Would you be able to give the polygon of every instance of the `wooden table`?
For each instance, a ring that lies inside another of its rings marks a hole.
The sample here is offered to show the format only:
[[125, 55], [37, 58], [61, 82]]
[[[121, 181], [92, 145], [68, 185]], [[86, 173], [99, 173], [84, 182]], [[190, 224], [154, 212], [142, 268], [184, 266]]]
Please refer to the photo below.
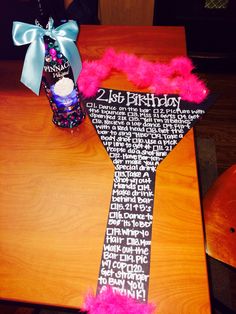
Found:
[[[55, 127], [51, 122], [51, 112], [45, 95], [36, 96], [19, 82], [22, 63], [14, 61], [0, 62], [1, 79], [1, 95], [0, 99], [1, 111], [1, 182], [0, 215], [0, 299], [75, 308], [80, 308], [84, 296], [89, 288], [96, 289], [99, 268], [113, 180], [113, 166], [88, 118], [80, 127], [74, 130], [66, 130]], [[152, 246], [149, 299], [157, 304], [159, 314], [188, 313], [210, 313], [209, 297], [201, 214], [193, 134], [192, 129], [159, 166], [157, 171]], [[183, 27], [141, 27], [81, 26], [79, 38], [79, 48], [83, 59], [94, 59], [100, 57], [106, 47], [113, 47], [118, 50], [134, 53], [149, 60], [167, 61], [177, 55], [185, 55], [185, 40]], [[122, 74], [115, 74], [103, 83], [103, 87], [136, 90]]]

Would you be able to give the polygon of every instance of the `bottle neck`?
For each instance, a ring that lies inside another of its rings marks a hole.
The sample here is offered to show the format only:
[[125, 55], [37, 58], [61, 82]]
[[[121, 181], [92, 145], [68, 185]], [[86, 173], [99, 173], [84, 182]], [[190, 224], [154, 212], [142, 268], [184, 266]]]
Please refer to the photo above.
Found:
[[48, 22], [50, 16], [51, 17], [52, 17], [54, 21], [54, 26], [56, 26], [60, 25], [65, 18], [66, 16], [64, 6], [64, 1], [62, 0], [35, 0], [37, 8], [37, 17], [36, 17], [41, 25], [45, 28]]

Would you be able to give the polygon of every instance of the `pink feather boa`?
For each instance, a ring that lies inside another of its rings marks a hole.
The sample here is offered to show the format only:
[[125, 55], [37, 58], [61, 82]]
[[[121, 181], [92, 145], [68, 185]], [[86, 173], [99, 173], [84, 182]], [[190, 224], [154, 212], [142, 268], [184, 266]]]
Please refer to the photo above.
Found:
[[106, 287], [108, 288], [96, 296], [91, 293], [88, 294], [85, 299], [84, 309], [82, 309], [90, 314], [150, 314], [154, 313], [155, 307], [154, 305], [149, 303], [147, 304], [139, 302], [132, 298], [122, 295], [118, 292], [114, 292], [111, 287]]
[[167, 64], [156, 62], [151, 62], [138, 57], [134, 55], [123, 52], [117, 53], [112, 48], [108, 48], [105, 52], [101, 59], [93, 61], [84, 61], [83, 64], [82, 70], [77, 82], [80, 91], [85, 98], [94, 96], [100, 86], [101, 81], [105, 79], [110, 75], [112, 70], [120, 71], [126, 74], [128, 80], [138, 87], [141, 88], [148, 88], [152, 93], [159, 94], [179, 94], [183, 100], [198, 103], [202, 102], [208, 94], [208, 90], [205, 84], [195, 75], [191, 73], [194, 67], [190, 59], [186, 57], [177, 57], [173, 59]]

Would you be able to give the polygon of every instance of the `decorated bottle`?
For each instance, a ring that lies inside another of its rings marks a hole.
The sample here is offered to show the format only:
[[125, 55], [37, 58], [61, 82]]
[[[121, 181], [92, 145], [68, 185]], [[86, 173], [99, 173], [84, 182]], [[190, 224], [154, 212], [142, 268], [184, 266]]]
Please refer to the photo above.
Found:
[[53, 112], [53, 121], [57, 126], [67, 128], [72, 128], [80, 124], [83, 120], [85, 115], [81, 108], [79, 94], [76, 82], [81, 70], [81, 60], [75, 43], [78, 32], [78, 27], [76, 22], [71, 20], [54, 28], [54, 20], [50, 17], [45, 30], [37, 20], [35, 25], [14, 21], [12, 32], [14, 44], [18, 46], [29, 44], [25, 58], [21, 76], [21, 82], [29, 88], [36, 94], [39, 95], [40, 85], [43, 84]]
[[71, 66], [68, 60], [61, 52], [56, 41], [51, 38], [47, 36], [44, 36], [45, 50], [45, 54], [43, 71], [42, 84], [43, 85], [51, 107], [53, 114], [52, 120], [54, 124], [60, 127], [67, 128], [72, 128], [79, 125], [83, 120], [85, 115], [81, 107], [79, 94], [77, 86], [73, 79], [73, 74]]

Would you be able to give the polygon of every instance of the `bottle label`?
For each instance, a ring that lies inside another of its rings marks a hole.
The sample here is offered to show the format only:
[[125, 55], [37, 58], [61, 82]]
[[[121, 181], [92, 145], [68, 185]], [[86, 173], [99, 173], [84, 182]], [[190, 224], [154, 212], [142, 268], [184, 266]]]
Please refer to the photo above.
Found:
[[69, 61], [67, 61], [63, 64], [45, 65], [44, 66], [44, 72], [52, 73], [53, 78], [60, 78], [62, 77], [70, 74], [70, 65]]

